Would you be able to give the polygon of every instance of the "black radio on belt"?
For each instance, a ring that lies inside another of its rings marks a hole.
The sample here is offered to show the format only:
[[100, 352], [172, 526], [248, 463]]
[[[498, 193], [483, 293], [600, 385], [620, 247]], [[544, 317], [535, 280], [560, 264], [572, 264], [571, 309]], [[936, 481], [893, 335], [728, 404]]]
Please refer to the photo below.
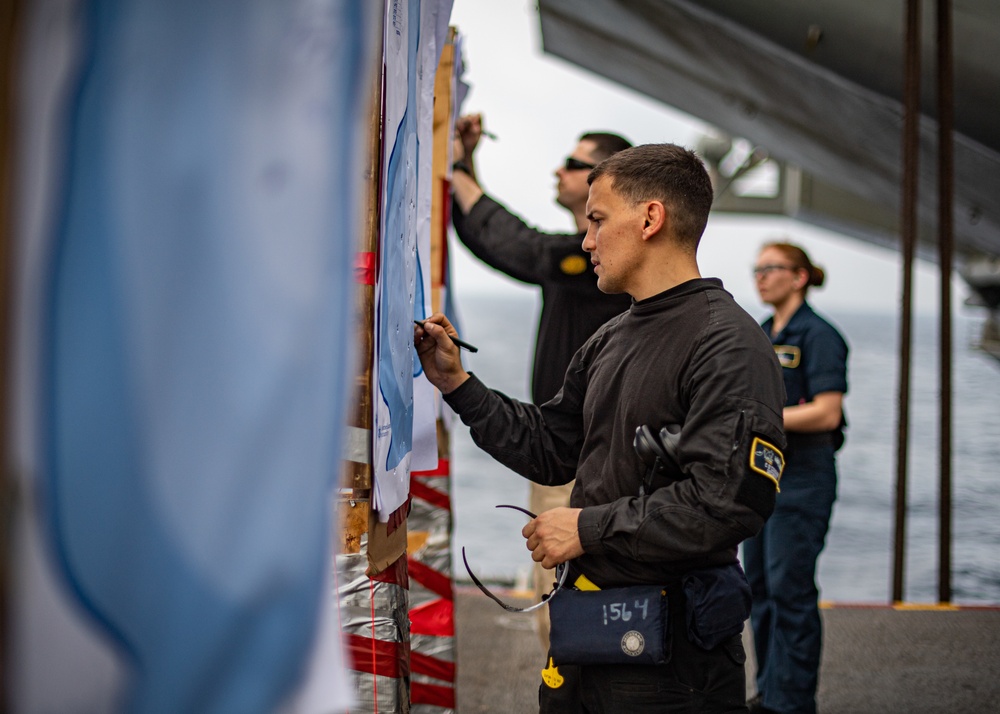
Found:
[[648, 469], [641, 486], [639, 495], [644, 495], [650, 492], [654, 476], [659, 476], [673, 480], [680, 476], [681, 472], [678, 455], [681, 428], [680, 424], [668, 424], [661, 428], [658, 433], [654, 433], [647, 424], [637, 428], [633, 444], [638, 455]]

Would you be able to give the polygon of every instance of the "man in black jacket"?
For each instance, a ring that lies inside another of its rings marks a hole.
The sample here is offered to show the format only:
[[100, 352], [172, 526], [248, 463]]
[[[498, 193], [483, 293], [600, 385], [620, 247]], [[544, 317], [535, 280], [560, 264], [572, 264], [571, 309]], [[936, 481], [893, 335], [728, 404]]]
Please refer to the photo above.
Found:
[[598, 289], [589, 256], [580, 246], [587, 228], [586, 205], [589, 188], [587, 175], [599, 162], [632, 144], [620, 136], [602, 132], [585, 133], [564, 163], [554, 172], [558, 180], [556, 201], [572, 215], [576, 231], [572, 233], [546, 233], [533, 228], [483, 192], [476, 177], [474, 153], [482, 134], [482, 119], [479, 114], [460, 117], [456, 124], [460, 147], [456, 144], [456, 154], [465, 153], [457, 159], [452, 179], [453, 201], [452, 218], [458, 237], [484, 263], [522, 282], [539, 285], [542, 290], [542, 310], [538, 328], [532, 376], [532, 400], [538, 405], [556, 395], [571, 356], [601, 324], [628, 308], [629, 296], [604, 294]]
[[[426, 375], [470, 429], [476, 443], [500, 462], [536, 483], [557, 484], [576, 478], [570, 505], [539, 514], [522, 531], [534, 560], [549, 568], [568, 562], [571, 582], [586, 582], [600, 589], [655, 585], [667, 592], [669, 619], [665, 659], [655, 664], [607, 664], [591, 659], [580, 665], [580, 699], [585, 712], [635, 713], [668, 711], [746, 712], [744, 654], [740, 633], [746, 605], [742, 590], [729, 585], [743, 579], [736, 556], [739, 543], [758, 532], [772, 511], [782, 467], [784, 389], [780, 367], [766, 336], [715, 279], [702, 279], [695, 256], [712, 201], [712, 186], [702, 163], [693, 153], [671, 144], [635, 146], [605, 160], [589, 174], [588, 229], [584, 242], [601, 291], [632, 296], [630, 309], [602, 326], [574, 356], [557, 397], [541, 405], [526, 404], [490, 390], [462, 367], [451, 324], [439, 313], [414, 330], [416, 349]], [[680, 426], [671, 457], [676, 467], [651, 474], [633, 444], [637, 427]], [[728, 585], [701, 601], [697, 584], [714, 572]], [[732, 620], [723, 638], [705, 638], [719, 619]], [[548, 707], [542, 688], [542, 712], [559, 711]], [[603, 649], [612, 660], [617, 647]]]
[[[456, 121], [456, 166], [452, 180], [453, 199], [452, 218], [459, 239], [483, 262], [517, 280], [541, 287], [542, 306], [536, 337], [531, 384], [531, 399], [540, 405], [556, 395], [573, 354], [605, 321], [629, 308], [629, 296], [601, 293], [587, 253], [581, 247], [587, 227], [586, 205], [589, 189], [587, 175], [599, 162], [632, 144], [616, 134], [597, 132], [584, 133], [564, 163], [554, 172], [558, 180], [556, 201], [572, 214], [576, 233], [548, 233], [537, 230], [484, 193], [477, 181], [474, 154], [482, 135], [482, 115], [466, 115]], [[529, 510], [537, 513], [568, 504], [572, 483], [553, 487], [531, 483]], [[534, 585], [539, 596], [551, 590], [552, 575], [539, 566], [535, 568]], [[548, 649], [548, 618], [546, 609], [540, 609], [536, 620], [544, 650]]]

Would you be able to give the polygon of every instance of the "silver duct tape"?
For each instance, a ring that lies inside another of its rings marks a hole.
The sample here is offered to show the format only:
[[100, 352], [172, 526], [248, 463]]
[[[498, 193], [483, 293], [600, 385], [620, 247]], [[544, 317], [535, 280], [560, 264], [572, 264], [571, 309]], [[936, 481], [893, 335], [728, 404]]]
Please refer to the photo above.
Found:
[[[407, 522], [410, 532], [423, 532], [427, 534], [427, 538], [416, 552], [410, 553], [410, 557], [451, 579], [453, 575], [451, 553], [453, 520], [451, 511], [434, 505], [415, 497], [411, 504], [411, 511]], [[456, 662], [457, 643], [455, 637], [411, 634], [411, 651], [450, 663]], [[440, 599], [440, 595], [423, 587], [415, 578], [410, 579], [410, 609]], [[452, 489], [452, 480], [448, 477], [420, 478], [424, 484], [433, 489], [450, 494]], [[427, 704], [414, 704], [411, 708], [412, 714], [453, 714], [454, 709]], [[412, 673], [413, 682], [422, 682], [433, 686], [455, 688], [456, 682], [437, 679], [428, 675]]]
[[[425, 565], [450, 579], [452, 578], [452, 566], [450, 549], [444, 549], [422, 548], [420, 552], [415, 558]], [[428, 602], [440, 599], [441, 595], [434, 591], [427, 589], [418, 579], [410, 577], [409, 607], [413, 609], [422, 606]]]
[[350, 607], [357, 607], [367, 611], [373, 611], [377, 614], [382, 614], [396, 610], [408, 611], [409, 603], [408, 594], [406, 590], [397, 585], [375, 582], [365, 582], [363, 587], [345, 593], [341, 588], [339, 600], [341, 608]]
[[[433, 506], [414, 498], [409, 521], [410, 532], [422, 532], [428, 534], [419, 549], [409, 554], [411, 558], [450, 579], [453, 573], [451, 555], [451, 517], [447, 510]], [[416, 607], [439, 597], [436, 593], [429, 592], [415, 579], [411, 578], [410, 607]], [[449, 489], [452, 481], [446, 477], [423, 479], [428, 485], [441, 490]]]
[[456, 660], [455, 648], [454, 646], [455, 642], [454, 637], [448, 636], [442, 636], [411, 634], [411, 649], [426, 655], [453, 664]]
[[409, 641], [409, 620], [404, 611], [402, 616], [392, 613], [385, 615], [376, 614], [373, 619], [370, 609], [361, 607], [341, 607], [341, 628], [343, 633], [356, 635], [366, 638], [397, 643]]
[[419, 561], [431, 568], [447, 576], [451, 573], [452, 562], [450, 544], [445, 540], [431, 537], [419, 554]]
[[366, 638], [398, 643], [409, 642], [409, 607], [407, 591], [399, 585], [372, 580], [363, 572], [368, 563], [366, 555], [337, 555], [338, 566], [341, 576], [338, 592], [342, 631], [347, 634], [354, 634]]
[[372, 445], [372, 434], [371, 430], [352, 426], [345, 426], [344, 441], [342, 448], [344, 460], [365, 464], [371, 463]]
[[401, 609], [405, 612], [408, 607], [407, 591], [400, 585], [370, 579], [366, 574], [367, 562], [366, 554], [337, 555], [337, 564], [340, 575], [338, 593], [341, 608], [353, 606], [374, 609], [377, 613]]
[[438, 564], [447, 569], [441, 571], [446, 575], [450, 575], [450, 558], [452, 541], [450, 527], [450, 520], [443, 518], [441, 508], [423, 515], [412, 512], [408, 522], [409, 533], [423, 533], [427, 536], [418, 549], [413, 552], [409, 553], [410, 557], [430, 565], [433, 558], [436, 570]]
[[417, 505], [421, 502], [414, 499], [411, 506], [411, 510], [408, 520], [408, 531], [413, 532], [427, 532], [434, 536], [450, 541], [451, 537], [452, 522], [449, 512], [443, 509], [426, 507], [426, 504]]
[[[338, 592], [342, 632], [370, 639], [398, 643], [409, 643], [408, 592], [399, 585], [372, 580], [366, 574], [367, 554], [337, 555], [337, 567], [340, 575]], [[355, 684], [355, 705], [351, 710], [351, 714], [410, 714], [409, 676], [396, 678], [352, 670], [348, 671]]]
[[351, 709], [351, 714], [407, 714], [411, 713], [409, 685], [407, 678], [392, 678], [359, 672], [352, 672], [355, 685], [355, 704]]
[[367, 566], [367, 549], [362, 547], [362, 552], [358, 553], [344, 554], [338, 553], [335, 557], [335, 566], [337, 574], [338, 589], [341, 594], [346, 590], [357, 589], [361, 578], [366, 578], [365, 573]]
[[430, 476], [420, 475], [415, 477], [423, 484], [428, 487], [435, 490], [446, 494], [450, 494], [452, 489], [452, 480], [450, 476]]
[[[414, 513], [421, 514], [432, 512], [440, 515], [445, 522], [442, 529], [444, 531], [450, 531], [452, 514], [450, 509], [441, 508], [416, 496], [411, 503], [411, 519]], [[451, 495], [451, 479], [448, 477], [418, 477], [419, 481], [426, 486], [434, 490]]]

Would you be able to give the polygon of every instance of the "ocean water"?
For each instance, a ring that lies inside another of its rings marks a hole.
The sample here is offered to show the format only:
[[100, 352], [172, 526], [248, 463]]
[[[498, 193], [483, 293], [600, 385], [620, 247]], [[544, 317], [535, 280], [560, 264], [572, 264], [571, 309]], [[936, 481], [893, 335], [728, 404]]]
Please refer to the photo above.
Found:
[[[846, 444], [838, 454], [839, 490], [827, 543], [819, 562], [818, 579], [822, 599], [843, 603], [886, 603], [891, 596], [895, 502], [899, 319], [894, 314], [858, 314], [827, 311], [818, 300], [817, 309], [838, 325], [851, 347], [845, 407], [849, 423]], [[1000, 363], [975, 348], [983, 319], [971, 308], [959, 307], [953, 324], [952, 579], [953, 603], [1000, 605]], [[459, 581], [469, 581], [460, 557], [463, 546], [477, 576], [499, 582], [526, 584], [532, 561], [520, 533], [526, 517], [496, 504], [527, 505], [528, 482], [491, 459], [473, 444], [466, 427], [456, 420], [452, 430], [452, 451], [455, 575]], [[916, 316], [913, 328], [904, 600], [919, 603], [937, 602], [938, 582], [939, 381], [936, 316]], [[466, 365], [488, 385], [518, 399], [528, 399], [528, 380], [538, 308], [536, 292], [518, 289], [498, 295], [462, 294], [459, 311], [462, 337], [481, 348], [477, 354], [462, 354]], [[762, 317], [766, 310], [747, 306], [753, 316]]]

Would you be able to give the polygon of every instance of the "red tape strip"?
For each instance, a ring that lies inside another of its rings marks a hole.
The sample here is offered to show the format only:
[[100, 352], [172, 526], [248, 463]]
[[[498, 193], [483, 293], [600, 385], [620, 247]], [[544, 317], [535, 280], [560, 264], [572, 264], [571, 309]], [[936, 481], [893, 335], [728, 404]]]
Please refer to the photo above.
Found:
[[455, 632], [454, 625], [454, 602], [447, 599], [436, 599], [413, 608], [409, 612], [411, 627], [411, 634], [447, 637], [453, 637]]
[[410, 671], [410, 660], [411, 656], [409, 643], [393, 642], [373, 639], [354, 634], [346, 634], [345, 645], [352, 664], [351, 668], [356, 671], [393, 678], [408, 676]]
[[455, 693], [453, 688], [417, 682], [411, 682], [411, 704], [422, 704], [435, 706], [452, 709], [455, 709]]
[[449, 511], [451, 510], [450, 498], [449, 494], [439, 490], [431, 488], [419, 480], [411, 478], [410, 487], [411, 497], [425, 501], [438, 508]]
[[411, 661], [410, 659], [411, 671], [415, 674], [420, 674], [425, 675], [448, 682], [454, 682], [456, 669], [455, 664], [417, 652], [411, 652]]
[[397, 585], [407, 590], [410, 588], [409, 579], [409, 575], [407, 565], [407, 557], [401, 556], [383, 571], [371, 577], [370, 579], [379, 582]]
[[360, 252], [356, 254], [354, 268], [354, 278], [356, 283], [373, 286], [375, 283], [375, 253], [371, 252]]
[[422, 563], [411, 558], [408, 558], [409, 576], [416, 581], [429, 590], [448, 600], [453, 600], [452, 584], [450, 578]]

